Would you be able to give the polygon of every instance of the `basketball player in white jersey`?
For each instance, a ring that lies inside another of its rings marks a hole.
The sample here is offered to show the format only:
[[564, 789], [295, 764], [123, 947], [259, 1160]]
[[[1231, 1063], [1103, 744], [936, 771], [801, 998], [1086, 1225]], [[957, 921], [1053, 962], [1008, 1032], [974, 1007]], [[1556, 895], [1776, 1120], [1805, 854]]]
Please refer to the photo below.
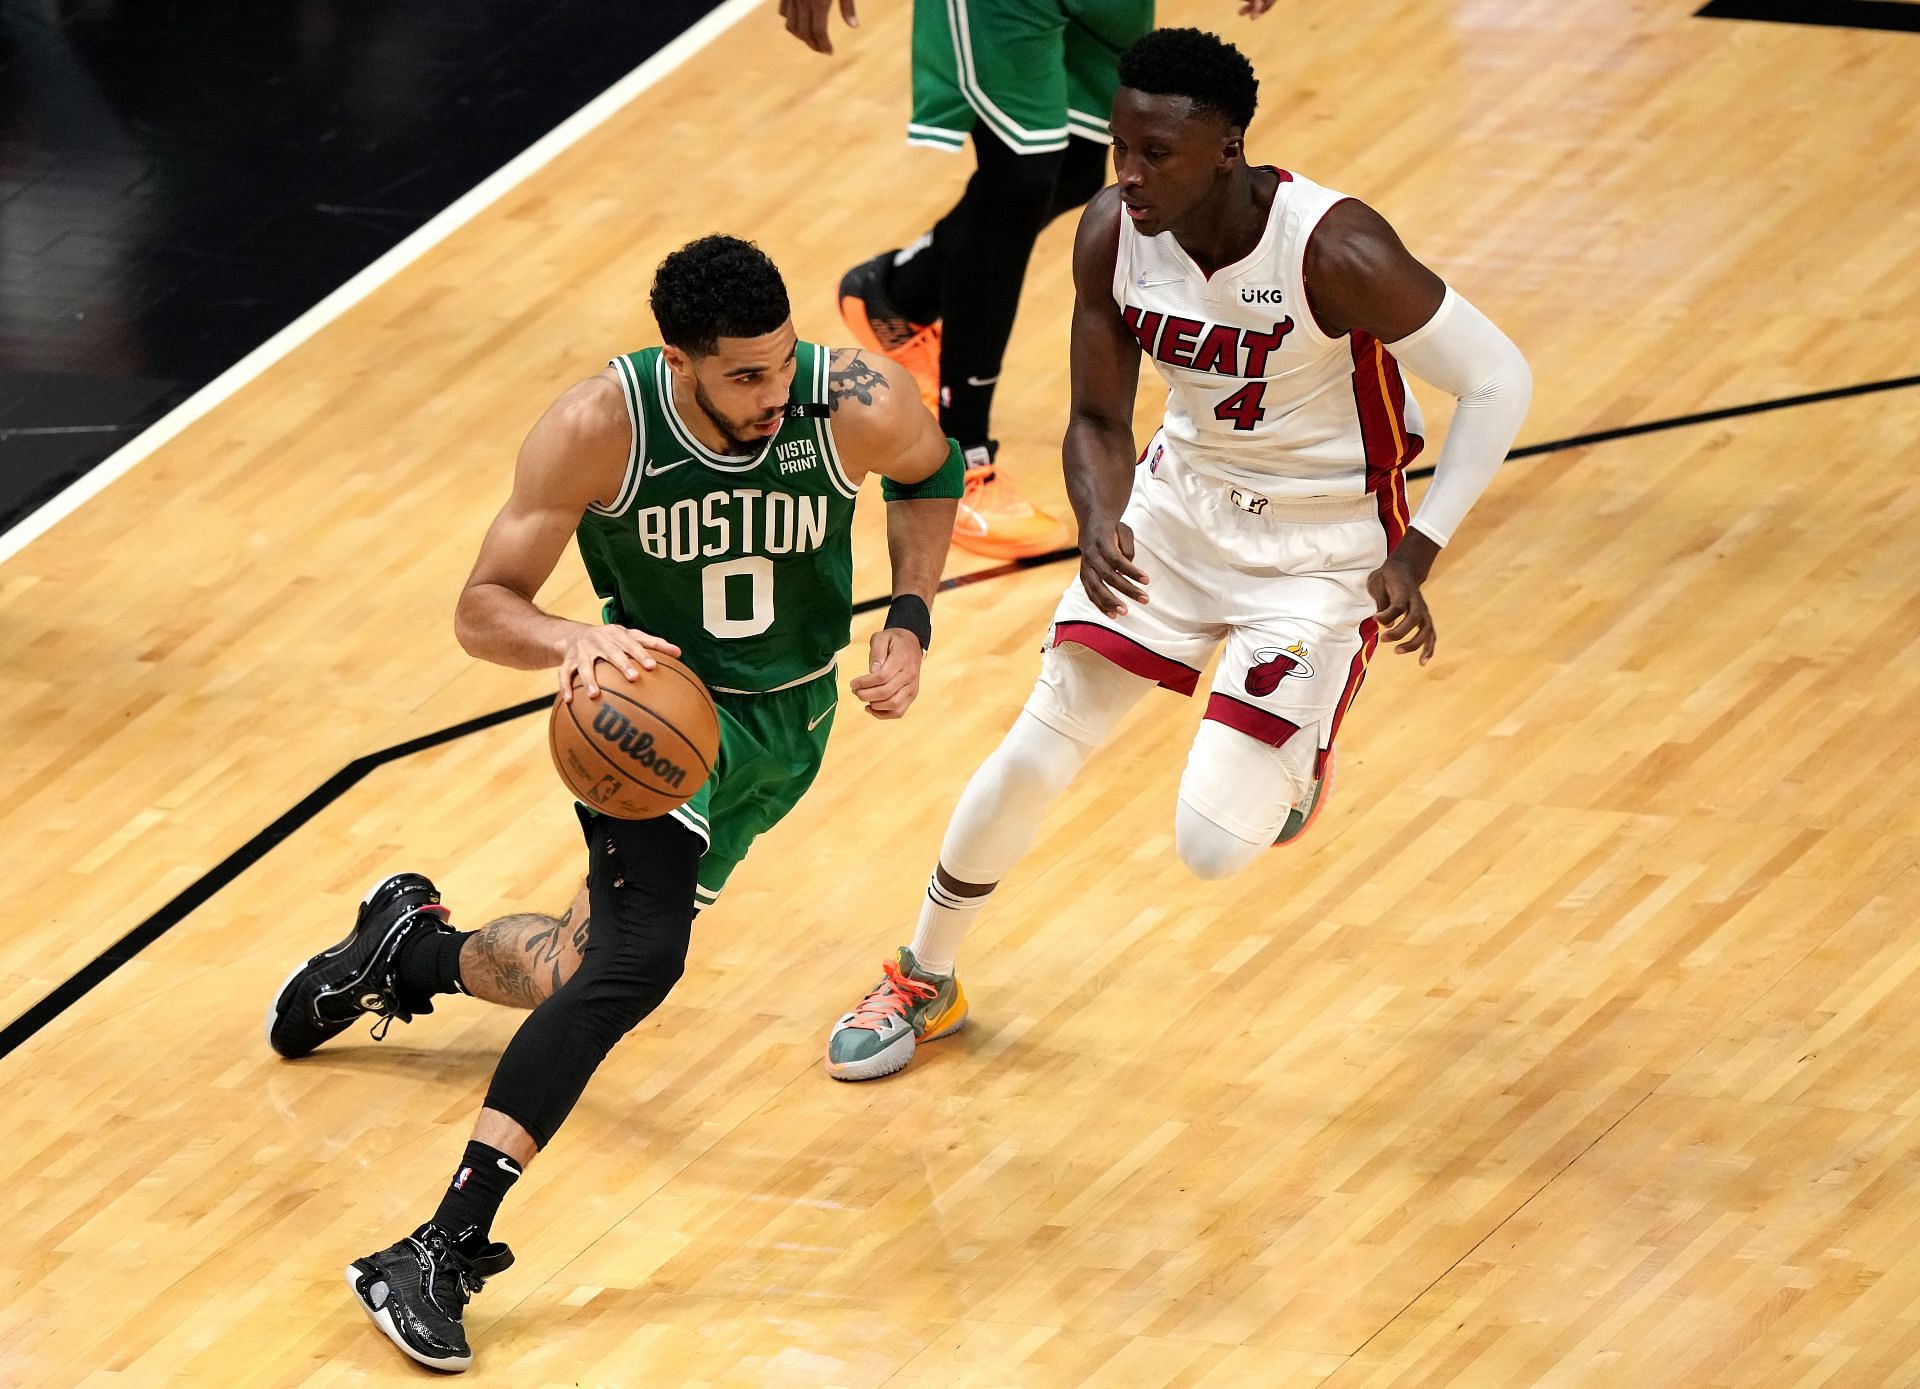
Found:
[[[1301, 832], [1324, 801], [1334, 738], [1380, 640], [1429, 661], [1436, 630], [1421, 589], [1437, 555], [1504, 459], [1529, 404], [1531, 377], [1522, 354], [1487, 318], [1411, 255], [1370, 207], [1283, 170], [1247, 164], [1242, 147], [1258, 84], [1244, 56], [1211, 34], [1178, 28], [1150, 33], [1124, 54], [1110, 123], [1117, 181], [1088, 204], [1075, 241], [1071, 417], [1063, 446], [1067, 486], [1079, 522], [1082, 562], [1050, 625], [1037, 686], [1005, 740], [969, 781], [948, 828], [913, 939], [862, 1003], [834, 1026], [825, 1064], [838, 1079], [867, 1079], [901, 1069], [919, 1042], [955, 1031], [967, 1014], [952, 962], [971, 919], [1030, 844], [1045, 811], [1130, 707], [1156, 684], [1190, 696], [1217, 645], [1226, 643], [1182, 777], [1175, 817], [1178, 855], [1199, 878], [1225, 878]], [[1401, 365], [1460, 401], [1420, 512], [1409, 521], [1403, 471], [1424, 445], [1419, 413], [1401, 377]], [[1130, 421], [1143, 351], [1169, 385], [1165, 422], [1136, 461]]]

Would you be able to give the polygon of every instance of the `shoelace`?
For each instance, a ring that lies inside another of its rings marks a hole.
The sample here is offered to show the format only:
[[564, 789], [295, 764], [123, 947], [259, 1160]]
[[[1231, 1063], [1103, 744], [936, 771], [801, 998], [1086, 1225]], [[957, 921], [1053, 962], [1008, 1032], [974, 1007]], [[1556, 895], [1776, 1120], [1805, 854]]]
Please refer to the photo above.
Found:
[[[374, 1041], [383, 1041], [395, 1019], [410, 1023], [414, 1015], [400, 1003], [396, 950], [394, 959], [390, 964], [382, 987], [382, 1006], [374, 1010], [380, 1019], [371, 1030], [370, 1035]], [[442, 904], [431, 903], [415, 909], [414, 914], [430, 914], [438, 917], [443, 925], [450, 923], [450, 910]]]
[[429, 1245], [414, 1237], [408, 1237], [416, 1250], [416, 1257], [427, 1273], [429, 1295], [436, 1305], [457, 1319], [461, 1308], [484, 1286], [485, 1278], [466, 1264], [464, 1257], [448, 1242], [436, 1239]]
[[854, 1011], [847, 1026], [879, 1031], [892, 1018], [900, 1017], [915, 1003], [933, 999], [939, 993], [936, 985], [912, 978], [904, 973], [895, 961], [889, 960], [883, 964], [885, 978]]

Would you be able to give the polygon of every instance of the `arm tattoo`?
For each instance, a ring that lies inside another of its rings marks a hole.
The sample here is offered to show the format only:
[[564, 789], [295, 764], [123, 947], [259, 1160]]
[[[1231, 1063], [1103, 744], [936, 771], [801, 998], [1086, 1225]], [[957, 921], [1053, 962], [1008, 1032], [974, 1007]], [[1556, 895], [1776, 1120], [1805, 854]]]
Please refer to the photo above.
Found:
[[515, 1007], [531, 1009], [565, 983], [566, 945], [570, 943], [576, 955], [586, 947], [591, 919], [584, 915], [576, 925], [571, 923], [571, 909], [558, 919], [534, 913], [509, 916], [488, 924], [472, 937], [475, 956], [470, 962], [463, 951], [461, 974], [471, 993]]
[[860, 351], [856, 349], [842, 361], [837, 360], [830, 371], [828, 384], [831, 409], [836, 413], [847, 398], [857, 399], [863, 406], [872, 406], [876, 392], [888, 389], [890, 384], [886, 376], [863, 358]]

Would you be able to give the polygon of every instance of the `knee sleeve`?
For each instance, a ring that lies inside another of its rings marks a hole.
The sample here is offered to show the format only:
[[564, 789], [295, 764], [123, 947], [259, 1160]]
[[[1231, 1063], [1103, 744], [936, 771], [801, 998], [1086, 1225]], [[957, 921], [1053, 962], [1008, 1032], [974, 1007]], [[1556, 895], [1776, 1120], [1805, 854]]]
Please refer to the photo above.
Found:
[[1217, 722], [1203, 719], [1183, 774], [1176, 817], [1176, 840], [1180, 858], [1196, 876], [1209, 879], [1230, 876], [1245, 867], [1276, 839], [1290, 809], [1311, 787], [1318, 735], [1317, 726], [1307, 726], [1276, 749]]
[[530, 1014], [510, 1042], [494, 1074], [485, 1104], [519, 1123], [543, 1148], [574, 1106], [591, 1076], [614, 1045], [657, 1007], [683, 975], [694, 910], [694, 888], [703, 845], [698, 836], [677, 820], [618, 821], [596, 816], [590, 840], [588, 881], [592, 927], [578, 967], [570, 978]]
[[1249, 841], [1210, 820], [1182, 799], [1176, 807], [1176, 847], [1181, 861], [1198, 879], [1213, 880], [1233, 876], [1251, 863], [1262, 851], [1273, 843], [1272, 837], [1259, 841]]

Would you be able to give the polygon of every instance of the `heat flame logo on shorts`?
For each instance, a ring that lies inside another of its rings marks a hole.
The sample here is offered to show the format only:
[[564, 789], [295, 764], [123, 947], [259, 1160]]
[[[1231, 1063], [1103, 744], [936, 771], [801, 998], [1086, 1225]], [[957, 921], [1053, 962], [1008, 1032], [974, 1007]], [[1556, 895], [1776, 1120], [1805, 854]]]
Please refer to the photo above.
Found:
[[1247, 692], [1257, 697], [1270, 695], [1278, 688], [1281, 681], [1290, 676], [1309, 678], [1315, 673], [1307, 658], [1304, 642], [1297, 640], [1285, 648], [1260, 648], [1255, 653], [1255, 664], [1249, 669], [1245, 678]]

